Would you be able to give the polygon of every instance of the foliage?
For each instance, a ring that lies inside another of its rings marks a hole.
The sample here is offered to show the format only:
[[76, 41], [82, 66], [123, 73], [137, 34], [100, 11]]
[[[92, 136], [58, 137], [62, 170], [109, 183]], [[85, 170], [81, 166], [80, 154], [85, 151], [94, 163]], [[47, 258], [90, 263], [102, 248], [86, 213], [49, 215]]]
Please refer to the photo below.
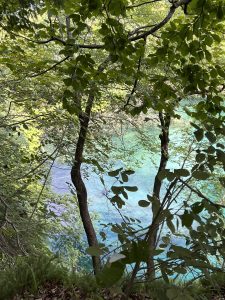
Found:
[[[1, 149], [1, 176], [2, 194], [0, 199], [1, 209], [1, 253], [12, 256], [33, 251], [49, 239], [65, 264], [70, 261], [70, 268], [79, 268], [79, 256], [83, 249], [81, 223], [78, 217], [78, 206], [89, 246], [87, 253], [91, 256], [98, 284], [109, 287], [121, 281], [127, 269], [129, 274], [126, 284], [122, 287], [127, 296], [137, 277], [146, 278], [150, 281], [161, 278], [168, 284], [174, 276], [179, 279], [195, 272], [207, 278], [215, 271], [224, 271], [224, 206], [222, 196], [224, 185], [225, 158], [224, 153], [224, 59], [222, 53], [225, 47], [223, 39], [225, 6], [221, 0], [193, 0], [136, 2], [124, 0], [64, 1], [34, 1], [17, 2], [4, 0], [0, 7], [2, 37], [1, 42], [2, 87], [1, 138], [4, 142]], [[158, 153], [152, 191], [138, 202], [140, 209], [147, 209], [149, 216], [149, 222], [147, 227], [131, 216], [124, 215], [122, 210], [126, 203], [139, 189], [138, 185], [129, 185], [129, 179], [136, 172], [127, 168], [117, 168], [110, 159], [113, 144], [107, 145], [119, 123], [123, 124], [123, 117], [132, 122], [144, 116], [154, 119], [153, 125], [159, 128]], [[112, 250], [103, 231], [103, 244], [99, 244], [92, 216], [89, 214], [88, 197], [82, 170], [84, 163], [92, 165], [96, 169], [105, 190], [105, 196], [122, 217], [122, 223], [104, 225], [117, 234], [119, 243], [116, 249]], [[51, 191], [49, 181], [51, 171], [56, 161], [61, 158], [71, 165], [71, 178], [75, 188], [74, 197], [56, 197]], [[178, 120], [190, 122], [191, 129], [186, 132], [191, 144], [183, 137], [183, 145], [177, 148], [170, 141], [172, 124]], [[168, 299], [193, 298], [190, 291], [176, 286], [168, 289], [166, 294]], [[109, 177], [114, 178], [114, 183], [109, 189], [104, 179], [107, 171]], [[212, 197], [206, 193], [211, 185], [219, 197]], [[176, 153], [176, 167], [170, 167], [172, 153]], [[59, 214], [50, 209], [54, 203]], [[60, 212], [60, 201], [66, 209]], [[39, 237], [31, 238], [37, 230]]]
[[1, 271], [0, 281], [0, 285], [1, 291], [0, 299], [4, 300], [6, 299], [10, 299], [17, 294], [21, 294], [26, 291], [33, 293], [37, 292], [39, 286], [46, 281], [51, 280], [61, 281], [66, 280], [67, 275], [66, 270], [61, 267], [62, 266], [57, 265], [56, 258], [47, 256], [40, 256], [38, 257], [32, 256], [28, 257], [18, 257], [12, 266], [8, 267]]

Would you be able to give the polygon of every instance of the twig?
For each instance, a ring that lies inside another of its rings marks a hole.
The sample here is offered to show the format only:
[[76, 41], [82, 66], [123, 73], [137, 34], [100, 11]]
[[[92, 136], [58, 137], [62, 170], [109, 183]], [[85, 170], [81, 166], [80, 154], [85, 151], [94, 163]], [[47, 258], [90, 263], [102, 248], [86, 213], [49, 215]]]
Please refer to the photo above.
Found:
[[142, 55], [139, 58], [138, 63], [136, 75], [137, 76], [134, 82], [132, 90], [124, 106], [124, 110], [130, 103], [130, 101], [132, 97], [136, 91], [138, 83], [139, 77], [138, 79], [139, 75], [138, 77], [141, 67], [142, 59], [143, 58]]
[[148, 1], [141, 3], [132, 5], [125, 7], [128, 9], [130, 9], [138, 7], [145, 5], [151, 4], [156, 2], [163, 1], [161, 0], [150, 0], [152, 1]]
[[43, 114], [33, 117], [34, 118], [30, 118], [20, 121], [10, 124], [8, 124], [0, 125], [0, 128], [12, 127], [18, 125], [23, 124], [27, 122], [32, 121], [39, 118], [40, 117], [48, 116], [50, 114], [48, 113], [44, 114]]
[[48, 160], [58, 151], [58, 147], [49, 155], [35, 167], [21, 177], [15, 179], [19, 181], [20, 180], [24, 178], [33, 173], [34, 175], [34, 172], [38, 169]]
[[[28, 224], [30, 223], [33, 216], [37, 208], [39, 203], [45, 187], [47, 183], [48, 178], [55, 161], [58, 155], [60, 149], [60, 145], [57, 149], [55, 157], [53, 160], [47, 173], [44, 181], [40, 192], [37, 200], [34, 206], [34, 208], [29, 218], [29, 220]], [[62, 136], [60, 143], [61, 146], [65, 133], [66, 129], [65, 129]]]
[[130, 38], [130, 41], [134, 41], [138, 40], [142, 38], [145, 38], [150, 35], [154, 33], [159, 29], [169, 22], [169, 21], [175, 13], [176, 9], [184, 4], [185, 4], [186, 0], [181, 0], [179, 1], [178, 1], [171, 6], [167, 15], [165, 18], [151, 29], [141, 34], [136, 36], [137, 37]]
[[[145, 38], [154, 33], [159, 29], [169, 22], [169, 21], [175, 13], [176, 9], [186, 3], [186, 0], [179, 0], [171, 6], [169, 11], [166, 17], [160, 22], [149, 30], [145, 32], [134, 37], [130, 37], [128, 41], [136, 41], [140, 39]], [[39, 44], [46, 44], [53, 41], [57, 41], [63, 44], [64, 45], [70, 45], [63, 40], [57, 37], [52, 37], [47, 40], [41, 41], [35, 41], [26, 37], [16, 34], [13, 32], [9, 32], [15, 36], [18, 36], [32, 42]], [[88, 44], [90, 45], [84, 44], [77, 44], [76, 46], [80, 48], [93, 49], [104, 49], [104, 44]], [[2, 28], [8, 32], [8, 31], [2, 24], [0, 24]], [[151, 2], [157, 2], [161, 0], [151, 0], [153, 1]], [[72, 46], [74, 46], [73, 43]]]
[[64, 62], [65, 61], [70, 58], [70, 56], [66, 56], [66, 57], [59, 61], [49, 68], [44, 70], [40, 72], [29, 76], [31, 78], [37, 77], [46, 73], [53, 69], [57, 66]]

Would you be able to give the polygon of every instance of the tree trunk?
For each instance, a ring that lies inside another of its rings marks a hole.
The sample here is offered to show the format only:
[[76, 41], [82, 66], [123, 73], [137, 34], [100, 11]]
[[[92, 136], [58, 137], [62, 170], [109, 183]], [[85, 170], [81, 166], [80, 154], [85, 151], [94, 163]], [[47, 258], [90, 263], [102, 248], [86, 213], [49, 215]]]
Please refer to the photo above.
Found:
[[[87, 238], [89, 246], [98, 246], [98, 242], [96, 234], [90, 215], [88, 206], [87, 195], [87, 190], [81, 175], [81, 165], [83, 161], [83, 155], [86, 137], [88, 130], [89, 122], [93, 104], [94, 100], [94, 93], [90, 92], [86, 106], [85, 112], [81, 111], [79, 115], [79, 119], [80, 129], [78, 138], [76, 146], [74, 163], [71, 170], [71, 179], [76, 189], [77, 196], [79, 207], [80, 214], [81, 218]], [[101, 262], [99, 257], [93, 256], [92, 261], [95, 276], [101, 268]], [[105, 60], [99, 67], [97, 71], [97, 75], [103, 72], [109, 62], [110, 62], [111, 58], [109, 55]]]
[[[83, 181], [81, 173], [81, 166], [83, 159], [83, 154], [85, 141], [89, 123], [90, 115], [94, 99], [94, 95], [90, 95], [88, 101], [86, 108], [85, 113], [81, 112], [79, 116], [80, 130], [75, 153], [75, 160], [71, 172], [71, 178], [74, 185], [76, 189], [81, 219], [84, 227], [88, 242], [89, 246], [97, 246], [98, 242], [95, 230], [89, 213], [87, 197], [87, 192], [86, 187]], [[99, 271], [100, 267], [100, 258], [92, 256], [92, 260], [94, 272], [95, 274]]]
[[[169, 135], [170, 117], [168, 114], [163, 115], [163, 113], [159, 113], [159, 117], [162, 129], [161, 133], [159, 137], [161, 142], [161, 156], [160, 163], [157, 174], [155, 177], [154, 185], [153, 190], [153, 196], [155, 196], [158, 200], [160, 203], [160, 194], [162, 185], [162, 181], [159, 179], [158, 175], [161, 171], [166, 169], [168, 158]], [[157, 236], [159, 227], [159, 222], [157, 221], [158, 215], [156, 215], [157, 213], [154, 215], [153, 213], [152, 225], [154, 226], [150, 226], [148, 234], [148, 238], [149, 252], [150, 254], [147, 263], [147, 275], [150, 280], [154, 279], [155, 277], [155, 270], [154, 257], [151, 253], [156, 247]]]

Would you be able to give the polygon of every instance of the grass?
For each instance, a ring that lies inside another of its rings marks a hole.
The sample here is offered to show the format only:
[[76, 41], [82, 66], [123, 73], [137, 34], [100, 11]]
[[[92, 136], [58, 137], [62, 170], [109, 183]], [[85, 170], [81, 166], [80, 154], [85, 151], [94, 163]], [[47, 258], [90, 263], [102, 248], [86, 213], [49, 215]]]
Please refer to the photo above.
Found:
[[18, 294], [22, 294], [25, 290], [32, 293], [35, 293], [40, 285], [47, 281], [56, 281], [63, 282], [68, 280], [67, 270], [63, 268], [57, 263], [56, 258], [53, 257], [49, 258], [48, 256], [34, 257], [18, 257], [13, 264], [7, 267], [2, 271], [0, 273], [0, 300], [12, 299], [14, 295]]
[[[0, 271], [0, 300], [10, 300], [17, 295], [25, 295], [23, 294], [37, 295], [43, 290], [45, 294], [52, 290], [57, 290], [56, 294], [60, 295], [62, 291], [67, 295], [71, 295], [71, 300], [72, 299], [92, 299], [96, 300], [109, 299], [117, 299], [113, 295], [121, 295], [121, 288], [119, 284], [109, 289], [103, 289], [98, 286], [93, 275], [70, 273], [61, 265], [56, 257], [42, 256], [31, 256], [27, 257], [17, 257], [14, 263]], [[194, 299], [203, 300], [213, 299], [213, 294], [225, 294], [225, 273], [217, 273], [205, 278], [204, 278], [187, 287], [183, 284], [174, 282], [166, 283], [161, 280], [157, 280], [151, 283], [141, 283], [134, 286], [133, 293], [139, 297], [134, 299], [144, 299], [144, 295], [149, 295], [154, 300], [171, 300], [170, 294], [176, 294], [180, 296], [176, 299], [190, 300]], [[59, 300], [64, 298], [55, 298]], [[73, 298], [72, 295], [77, 295]]]

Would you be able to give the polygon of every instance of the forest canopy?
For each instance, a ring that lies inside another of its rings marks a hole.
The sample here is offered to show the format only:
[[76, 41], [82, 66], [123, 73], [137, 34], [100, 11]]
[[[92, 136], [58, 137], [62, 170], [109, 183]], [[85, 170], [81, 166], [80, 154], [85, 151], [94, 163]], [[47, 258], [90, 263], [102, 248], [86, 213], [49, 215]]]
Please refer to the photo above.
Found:
[[[64, 273], [79, 276], [89, 274], [99, 289], [119, 287], [121, 297], [128, 300], [136, 286], [146, 285], [154, 287], [155, 282], [162, 282], [164, 291], [150, 288], [149, 295], [153, 299], [212, 299], [194, 292], [190, 287], [200, 280], [219, 292], [225, 288], [225, 221], [224, 217], [225, 199], [225, 154], [224, 149], [225, 121], [225, 41], [225, 2], [220, 0], [153, 0], [149, 1], [131, 0], [22, 0], [0, 0], [1, 55], [0, 60], [0, 134], [1, 138], [0, 159], [0, 263], [1, 267], [0, 280], [1, 299], [11, 299], [32, 287], [36, 291], [52, 271], [55, 277], [59, 266]], [[24, 269], [27, 277], [18, 279], [17, 272]], [[6, 284], [11, 271], [15, 275], [10, 284]], [[217, 286], [221, 277], [222, 287]]]

